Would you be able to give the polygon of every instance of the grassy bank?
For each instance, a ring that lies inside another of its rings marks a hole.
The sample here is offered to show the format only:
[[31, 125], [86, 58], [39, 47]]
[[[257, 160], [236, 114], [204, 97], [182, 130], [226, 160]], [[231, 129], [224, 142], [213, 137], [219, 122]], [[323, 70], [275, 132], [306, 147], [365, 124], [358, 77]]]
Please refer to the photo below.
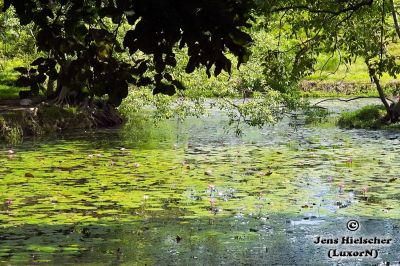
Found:
[[[306, 80], [313, 81], [329, 83], [351, 83], [364, 84], [372, 82], [368, 73], [368, 69], [365, 63], [363, 58], [359, 58], [349, 64], [345, 64], [344, 62], [340, 60], [340, 56], [336, 54], [332, 56], [327, 54], [322, 54], [317, 57], [317, 62], [314, 73], [306, 78]], [[389, 48], [390, 52], [396, 55], [400, 55], [400, 45], [391, 45]], [[394, 79], [387, 74], [384, 74], [381, 78], [381, 83], [384, 84], [390, 83]]]
[[[303, 96], [308, 97], [341, 97], [364, 96], [378, 96], [374, 83], [371, 82], [371, 79], [368, 73], [368, 69], [362, 58], [359, 58], [350, 64], [344, 64], [338, 55], [330, 56], [326, 54], [321, 54], [318, 58], [314, 73], [303, 80], [300, 84]], [[387, 74], [384, 74], [380, 79], [381, 84], [387, 96], [396, 95], [400, 95], [400, 82]], [[396, 46], [391, 46], [390, 49], [394, 54], [400, 54], [400, 47]]]
[[385, 110], [383, 106], [379, 105], [368, 105], [358, 110], [350, 112], [343, 112], [337, 121], [337, 126], [344, 128], [352, 128], [373, 129], [379, 129], [385, 126], [381, 119], [386, 115]]
[[19, 92], [21, 88], [15, 86], [15, 83], [19, 76], [18, 72], [14, 70], [14, 68], [29, 65], [28, 59], [24, 59], [14, 58], [15, 59], [3, 61], [0, 67], [0, 99], [19, 99]]
[[310, 111], [306, 112], [306, 116], [305, 121], [306, 125], [313, 127], [323, 128], [327, 128], [338, 127], [345, 129], [355, 129], [378, 130], [393, 130], [397, 131], [400, 130], [400, 123], [390, 124], [383, 123], [383, 119], [386, 114], [385, 108], [381, 105], [368, 105], [353, 111], [343, 112], [338, 115], [333, 114], [329, 112], [325, 109], [313, 109]]
[[[378, 97], [379, 95], [374, 84], [368, 83], [344, 82], [336, 83], [332, 81], [331, 82], [321, 81], [313, 81], [305, 80], [300, 82], [301, 96], [309, 98], [325, 98], [342, 97], [346, 98], [362, 96], [365, 97]], [[392, 80], [387, 82], [383, 85], [384, 93], [389, 97], [400, 94], [400, 83], [395, 80]]]

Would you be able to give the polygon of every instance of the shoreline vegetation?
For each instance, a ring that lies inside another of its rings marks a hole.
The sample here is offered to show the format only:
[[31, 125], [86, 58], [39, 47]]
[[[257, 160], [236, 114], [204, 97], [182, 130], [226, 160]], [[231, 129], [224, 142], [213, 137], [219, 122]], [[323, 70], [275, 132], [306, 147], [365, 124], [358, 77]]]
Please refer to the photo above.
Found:
[[[90, 110], [86, 110], [76, 107], [67, 106], [63, 108], [58, 106], [46, 106], [39, 98], [26, 106], [20, 106], [19, 94], [24, 88], [15, 87], [15, 83], [18, 78], [18, 74], [13, 68], [23, 63], [24, 60], [14, 59], [9, 61], [5, 61], [0, 72], [0, 138], [9, 143], [16, 143], [21, 141], [26, 137], [38, 137], [73, 132], [78, 130], [91, 131], [101, 128], [94, 120]], [[361, 97], [379, 97], [374, 83], [370, 82], [367, 77], [361, 78], [362, 71], [356, 71], [358, 66], [352, 66], [355, 70], [350, 79], [346, 78], [340, 79], [344, 74], [340, 72], [327, 78], [311, 76], [298, 83], [298, 89], [302, 98], [328, 98], [332, 99], [336, 98], [347, 99]], [[366, 109], [350, 112], [345, 112], [339, 117], [333, 117], [326, 112], [312, 113], [315, 117], [310, 120], [306, 119], [306, 123], [315, 126], [338, 126], [344, 128], [354, 128], [377, 129], [389, 127], [380, 121], [384, 116], [384, 110], [378, 106], [367, 106]], [[390, 100], [400, 95], [400, 81], [384, 77], [382, 84], [383, 90]], [[261, 87], [263, 77], [258, 77], [251, 82], [239, 79], [236, 89], [237, 97], [241, 97], [240, 86]], [[211, 79], [210, 85], [204, 85], [205, 80], [197, 73], [201, 81], [194, 79], [192, 86], [199, 84], [203, 86], [216, 86], [217, 88], [231, 85], [223, 81]], [[234, 97], [231, 90], [226, 90], [226, 97]], [[127, 120], [127, 112], [120, 109], [122, 115]], [[372, 112], [372, 117], [365, 114], [366, 110]], [[201, 96], [211, 98], [216, 97], [211, 94]], [[196, 94], [189, 93], [189, 97], [197, 98]], [[237, 72], [234, 77], [239, 78]], [[389, 128], [396, 128], [395, 124]], [[128, 97], [125, 101], [130, 101]]]
[[[0, 138], [11, 144], [19, 143], [26, 137], [39, 137], [57, 134], [62, 134], [79, 130], [92, 131], [103, 127], [97, 125], [90, 112], [81, 111], [79, 108], [66, 106], [67, 107], [48, 106], [42, 103], [35, 104], [31, 106], [20, 106], [17, 98], [13, 101], [0, 99]], [[383, 106], [377, 105], [372, 106], [368, 105], [358, 110], [349, 112], [344, 112], [337, 116], [333, 116], [327, 112], [313, 112], [311, 120], [306, 119], [306, 124], [317, 126], [336, 126], [348, 129], [400, 129], [396, 124], [389, 126], [381, 121], [385, 114]], [[301, 97], [310, 99], [315, 98], [326, 98], [334, 100], [337, 98], [347, 99], [361, 97], [378, 97], [373, 84], [367, 83], [343, 82], [337, 82], [311, 81], [307, 80], [300, 83]], [[392, 81], [384, 84], [385, 92], [393, 97], [397, 96], [400, 86], [400, 82], [396, 81]], [[122, 112], [123, 117], [127, 115]]]
[[[32, 106], [2, 106], [0, 101], [0, 140], [3, 139], [6, 143], [17, 144], [27, 137], [42, 137], [52, 135], [63, 134], [78, 131], [86, 132], [87, 131], [92, 131], [103, 128], [108, 128], [117, 127], [123, 124], [123, 118], [116, 112], [111, 112], [106, 114], [102, 108], [86, 108], [88, 109], [74, 107], [49, 105], [43, 102]], [[116, 124], [113, 122], [118, 120], [121, 121]], [[105, 120], [109, 123], [104, 124]], [[102, 118], [107, 115], [106, 119]]]
[[[240, 134], [240, 124], [261, 127], [299, 110], [312, 115], [311, 124], [321, 125], [332, 120], [332, 114], [319, 110], [308, 111], [307, 103], [314, 98], [351, 102], [355, 98], [380, 98], [385, 109], [368, 106], [352, 113], [335, 114], [335, 127], [378, 129], [390, 124], [396, 125], [400, 119], [400, 82], [395, 78], [400, 72], [398, 61], [400, 53], [400, 34], [398, 22], [392, 20], [395, 13], [374, 3], [351, 6], [341, 3], [322, 2], [317, 6], [335, 16], [323, 19], [323, 12], [314, 13], [312, 9], [287, 11], [287, 3], [280, 1], [268, 4], [261, 1], [205, 5], [204, 16], [192, 16], [197, 21], [175, 20], [173, 15], [192, 14], [199, 12], [193, 6], [184, 4], [181, 9], [167, 5], [148, 13], [139, 8], [132, 13], [132, 7], [122, 5], [115, 9], [112, 4], [95, 8], [87, 3], [68, 1], [68, 13], [62, 15], [64, 3], [46, 6], [43, 2], [37, 13], [31, 13], [31, 8], [15, 0], [1, 6], [0, 25], [4, 33], [0, 38], [0, 137], [12, 142], [25, 137], [117, 126], [132, 115], [150, 109], [160, 118], [199, 116], [207, 112], [203, 105], [209, 98], [216, 101], [215, 107], [229, 111], [229, 122]], [[224, 22], [207, 17], [215, 12], [229, 15]], [[236, 104], [236, 98], [251, 98], [255, 100]], [[334, 46], [330, 36], [341, 36]], [[164, 16], [167, 9], [171, 14], [162, 20], [153, 19]], [[94, 23], [87, 23], [97, 16], [102, 18]], [[125, 14], [142, 13], [132, 17]], [[32, 7], [39, 4], [31, 0]], [[373, 120], [361, 122], [364, 118]], [[165, 28], [166, 21], [170, 28]], [[7, 103], [10, 99], [16, 102]]]
[[[2, 82], [2, 89], [7, 91], [6, 95], [7, 100], [0, 98], [0, 139], [12, 144], [20, 142], [26, 137], [39, 137], [57, 134], [62, 134], [78, 130], [91, 131], [105, 127], [97, 124], [90, 110], [85, 110], [75, 107], [48, 106], [38, 99], [31, 104], [21, 107], [18, 93], [21, 89], [13, 86], [13, 79], [17, 76], [9, 73], [6, 77], [8, 82]], [[382, 120], [385, 114], [383, 106], [367, 106], [358, 110], [350, 112], [344, 112], [339, 116], [333, 116], [326, 112], [313, 112], [307, 116], [313, 119], [306, 118], [306, 124], [317, 126], [336, 126], [349, 129], [355, 128], [366, 129], [396, 129], [400, 128], [396, 124], [389, 126], [382, 122]], [[299, 84], [300, 97], [309, 99], [316, 98], [343, 99], [347, 101], [351, 98], [364, 97], [379, 97], [374, 84], [369, 82], [355, 82], [331, 80], [320, 80], [312, 79], [310, 80], [303, 80]], [[396, 98], [400, 93], [400, 81], [394, 80], [388, 80], [383, 84], [383, 88], [388, 98]], [[127, 114], [121, 111], [123, 117], [127, 120]]]
[[[44, 95], [38, 97], [43, 99], [21, 107], [20, 100], [20, 92], [29, 92], [29, 88], [20, 88], [15, 86], [19, 75], [15, 68], [22, 65], [29, 65], [31, 59], [27, 58], [23, 59], [15, 57], [8, 60], [4, 60], [1, 65], [0, 78], [0, 140], [4, 140], [8, 143], [18, 143], [26, 137], [39, 137], [79, 131], [92, 131], [109, 125], [99, 125], [93, 117], [93, 108], [82, 108], [78, 106], [60, 105], [46, 106]], [[293, 87], [300, 98], [310, 99], [317, 98], [341, 99], [347, 101], [359, 97], [379, 97], [376, 85], [369, 79], [362, 61], [357, 61], [347, 69], [338, 68], [338, 63], [331, 60], [328, 65], [318, 67], [323, 71], [317, 71], [313, 74], [303, 79]], [[233, 70], [232, 75], [207, 78], [199, 69], [191, 76], [184, 75], [180, 76], [181, 82], [185, 84], [190, 88], [199, 88], [198, 91], [190, 89], [188, 93], [184, 94], [186, 98], [200, 102], [199, 98], [241, 98], [243, 93], [250, 98], [263, 90], [270, 85], [257, 62], [259, 56], [256, 52], [255, 59], [251, 60], [239, 70]], [[342, 128], [388, 129], [398, 129], [397, 123], [389, 126], [384, 123], [385, 111], [379, 106], [368, 106], [357, 111], [345, 112], [338, 116], [319, 110], [311, 112], [305, 111], [307, 117], [305, 123], [314, 126], [338, 126]], [[395, 80], [387, 75], [383, 75], [381, 81], [382, 88], [389, 101], [396, 101], [400, 93], [400, 81]], [[123, 107], [118, 110], [126, 122], [129, 118], [129, 111]], [[275, 89], [284, 95], [286, 90], [291, 90], [292, 88], [280, 88], [278, 85]], [[319, 57], [317, 65], [321, 65], [326, 60]], [[130, 105], [130, 101], [136, 97], [129, 97], [124, 100]], [[175, 74], [185, 72], [178, 69]], [[117, 116], [117, 121], [124, 121]], [[245, 93], [249, 87], [250, 94]], [[100, 116], [104, 119], [107, 114]], [[183, 61], [188, 59], [183, 57]]]

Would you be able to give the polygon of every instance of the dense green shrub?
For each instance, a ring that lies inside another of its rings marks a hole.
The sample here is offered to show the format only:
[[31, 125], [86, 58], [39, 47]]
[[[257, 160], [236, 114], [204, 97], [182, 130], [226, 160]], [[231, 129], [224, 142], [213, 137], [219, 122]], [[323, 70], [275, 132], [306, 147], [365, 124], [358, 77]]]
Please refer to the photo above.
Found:
[[3, 62], [9, 59], [17, 57], [27, 59], [25, 60], [30, 61], [36, 56], [37, 52], [36, 40], [35, 39], [36, 31], [35, 27], [31, 24], [25, 26], [21, 26], [19, 21], [12, 7], [5, 12], [0, 14], [0, 57]]
[[380, 121], [385, 114], [385, 110], [383, 106], [375, 105], [368, 105], [358, 110], [350, 112], [343, 112], [338, 120], [338, 126], [345, 128], [356, 128], [373, 129], [377, 129], [385, 125]]

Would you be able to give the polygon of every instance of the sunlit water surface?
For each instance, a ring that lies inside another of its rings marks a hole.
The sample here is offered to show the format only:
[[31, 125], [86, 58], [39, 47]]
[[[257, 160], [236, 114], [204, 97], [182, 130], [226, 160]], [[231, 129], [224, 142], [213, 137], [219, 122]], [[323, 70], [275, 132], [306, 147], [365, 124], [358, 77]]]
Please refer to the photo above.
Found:
[[[358, 265], [400, 261], [399, 227], [400, 223], [400, 132], [303, 127], [301, 121], [285, 121], [262, 129], [246, 128], [241, 137], [225, 130], [226, 119], [220, 112], [212, 111], [212, 116], [180, 122], [173, 121], [156, 126], [142, 122], [132, 123], [122, 130], [83, 134], [53, 141], [28, 141], [13, 148], [3, 143], [0, 155], [0, 261], [11, 264], [31, 264], [37, 262], [52, 264], [200, 265], [329, 265], [333, 263]], [[393, 238], [395, 243], [390, 246], [380, 246], [378, 259], [346, 258], [332, 260], [327, 257], [329, 246], [317, 245], [313, 243], [317, 236], [340, 237], [345, 235], [358, 236], [385, 236]], [[365, 100], [349, 106], [325, 103], [333, 112], [365, 105]], [[356, 218], [362, 226], [357, 232], [346, 231], [347, 220]]]

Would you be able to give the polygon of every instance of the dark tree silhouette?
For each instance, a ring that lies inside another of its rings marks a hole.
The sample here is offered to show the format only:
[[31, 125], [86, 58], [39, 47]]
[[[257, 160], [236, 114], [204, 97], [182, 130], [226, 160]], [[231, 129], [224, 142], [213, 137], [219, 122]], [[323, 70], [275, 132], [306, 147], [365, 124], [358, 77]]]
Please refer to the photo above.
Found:
[[[187, 47], [189, 59], [185, 71], [190, 73], [200, 66], [205, 66], [208, 75], [218, 75], [222, 71], [231, 72], [231, 61], [225, 56], [228, 51], [238, 58], [239, 65], [247, 61], [249, 56], [248, 46], [252, 43], [251, 37], [243, 29], [250, 26], [249, 22], [252, 0], [162, 0], [88, 0], [84, 1], [66, 0], [57, 1], [49, 0], [5, 0], [3, 10], [13, 5], [22, 25], [33, 23], [38, 28], [37, 43], [40, 50], [46, 52], [47, 57], [41, 57], [32, 62], [31, 68], [16, 68], [22, 74], [17, 83], [20, 86], [30, 86], [32, 95], [37, 94], [47, 84], [47, 97], [57, 103], [86, 104], [96, 97], [108, 96], [108, 105], [118, 106], [127, 95], [130, 84], [137, 87], [154, 84], [154, 93], [173, 95], [177, 90], [184, 89], [183, 85], [169, 74], [168, 69], [177, 65], [174, 49]], [[128, 23], [130, 29], [123, 33], [122, 41], [118, 37], [123, 23]], [[118, 55], [128, 49], [132, 60], [123, 60]]]

